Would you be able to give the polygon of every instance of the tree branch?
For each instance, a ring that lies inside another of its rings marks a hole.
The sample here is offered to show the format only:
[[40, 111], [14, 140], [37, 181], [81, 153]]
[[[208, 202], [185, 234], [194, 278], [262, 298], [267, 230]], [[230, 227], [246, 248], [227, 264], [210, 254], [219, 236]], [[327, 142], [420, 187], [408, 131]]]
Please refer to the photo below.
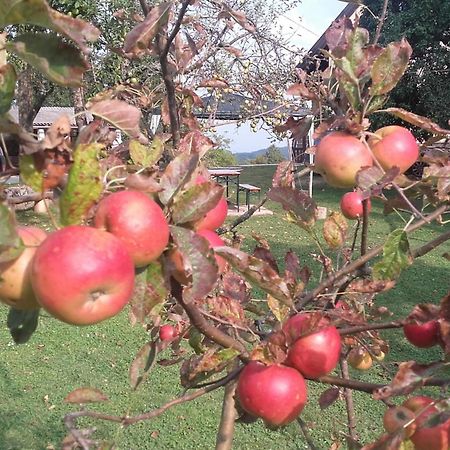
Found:
[[[349, 435], [354, 441], [358, 441], [358, 437], [356, 431], [356, 422], [352, 390], [348, 388], [344, 388], [344, 396], [346, 405], [347, 419]], [[345, 358], [341, 358], [340, 363], [342, 378], [345, 380], [349, 380], [350, 378], [349, 374], [348, 363]]]
[[267, 200], [267, 196], [265, 195], [258, 204], [255, 205], [251, 207], [244, 213], [234, 220], [230, 225], [226, 227], [222, 227], [217, 230], [217, 233], [220, 235], [231, 231], [239, 225], [247, 220], [261, 207], [265, 204]]
[[450, 231], [447, 231], [447, 232], [440, 235], [438, 237], [431, 241], [418, 248], [414, 249], [412, 253], [414, 258], [417, 258], [423, 256], [437, 247], [443, 243], [450, 239]]
[[347, 335], [354, 334], [366, 331], [385, 329], [390, 329], [399, 328], [403, 327], [404, 323], [403, 321], [392, 321], [394, 322], [381, 323], [377, 323], [350, 327], [337, 329], [341, 335]]
[[[383, 250], [383, 244], [370, 250], [364, 255], [347, 265], [342, 267], [340, 270], [332, 274], [320, 283], [314, 290], [309, 292], [296, 303], [297, 309], [301, 309], [323, 292], [334, 285], [338, 281], [345, 276], [352, 273], [376, 256]], [[447, 205], [442, 205], [430, 214], [407, 227], [405, 231], [408, 233], [412, 232], [431, 222], [444, 213], [447, 209]]]
[[245, 347], [238, 341], [218, 328], [208, 322], [204, 317], [201, 312], [193, 302], [186, 303], [183, 298], [181, 285], [177, 281], [172, 279], [172, 294], [179, 304], [183, 307], [191, 322], [201, 333], [211, 340], [225, 348], [233, 348], [241, 353], [241, 359], [247, 359], [248, 353]]
[[374, 38], [373, 45], [377, 44], [381, 34], [382, 27], [383, 27], [386, 16], [388, 5], [389, 0], [384, 0], [381, 16], [379, 19], [376, 30]]
[[317, 450], [317, 448], [314, 443], [309, 433], [308, 427], [301, 417], [297, 417], [297, 421], [299, 424], [305, 438], [307, 444], [310, 450]]
[[237, 381], [232, 381], [225, 386], [223, 403], [222, 408], [222, 413], [219, 427], [216, 439], [216, 450], [231, 450], [233, 441], [235, 421], [237, 416], [237, 412], [235, 406], [235, 401], [234, 397], [237, 385]]
[[166, 59], [167, 57], [172, 43], [179, 31], [184, 17], [191, 0], [184, 0], [181, 7], [175, 24], [165, 44], [165, 46], [160, 56], [160, 58]]
[[69, 431], [84, 450], [89, 450], [89, 444], [79, 429], [78, 431], [76, 424], [78, 419], [82, 417], [86, 417], [118, 423], [124, 426], [128, 426], [138, 422], [152, 419], [160, 415], [174, 406], [193, 400], [219, 388], [226, 385], [237, 377], [242, 368], [241, 367], [232, 371], [229, 375], [213, 384], [205, 387], [189, 394], [185, 394], [170, 401], [160, 407], [145, 413], [130, 417], [124, 416], [116, 416], [98, 412], [86, 410], [78, 411], [66, 414], [64, 418], [64, 424]]

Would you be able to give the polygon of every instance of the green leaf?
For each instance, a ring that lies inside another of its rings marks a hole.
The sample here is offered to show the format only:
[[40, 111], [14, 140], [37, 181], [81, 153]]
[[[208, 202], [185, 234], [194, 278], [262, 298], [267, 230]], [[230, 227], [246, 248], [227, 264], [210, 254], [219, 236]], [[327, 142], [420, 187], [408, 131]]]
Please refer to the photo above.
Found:
[[104, 146], [98, 143], [80, 144], [75, 150], [73, 154], [73, 163], [69, 172], [68, 182], [60, 199], [61, 222], [63, 226], [81, 223], [90, 209], [100, 197], [102, 191], [101, 170], [98, 158], [98, 153]]
[[376, 280], [392, 280], [397, 278], [403, 269], [407, 267], [411, 264], [413, 259], [411, 254], [408, 240], [406, 232], [400, 228], [392, 232], [388, 237], [383, 249], [383, 255], [382, 260], [375, 264], [373, 270], [373, 278]]
[[27, 342], [37, 328], [40, 309], [30, 310], [19, 310], [12, 308], [10, 308], [7, 319], [7, 325], [13, 339], [16, 344], [22, 344]]
[[4, 204], [0, 204], [0, 263], [7, 262], [16, 259], [21, 254], [24, 249], [23, 243], [16, 230], [16, 221], [13, 212]]
[[43, 188], [43, 173], [36, 168], [34, 155], [20, 155], [19, 163], [20, 175], [23, 182], [32, 188], [35, 192], [42, 192]]
[[372, 80], [371, 95], [382, 95], [391, 91], [397, 84], [405, 72], [409, 62], [410, 57], [412, 53], [412, 49], [407, 40], [403, 38], [400, 42], [389, 43], [387, 46], [376, 59], [372, 67], [371, 74]]
[[187, 223], [196, 221], [204, 217], [211, 209], [215, 207], [223, 196], [224, 188], [221, 186], [211, 182], [207, 182], [199, 185], [195, 185], [176, 197], [172, 209], [172, 219], [175, 224]]
[[130, 303], [133, 320], [143, 324], [151, 323], [159, 314], [164, 304], [168, 294], [168, 289], [166, 285], [162, 266], [160, 262], [156, 261], [148, 265], [145, 270], [136, 275], [135, 280], [135, 291]]
[[6, 48], [40, 71], [50, 80], [63, 86], [77, 87], [82, 84], [82, 75], [89, 67], [86, 61], [75, 47], [64, 42], [61, 38], [54, 34], [38, 33], [26, 33], [15, 38], [15, 41], [6, 43]]
[[14, 96], [15, 86], [17, 77], [16, 72], [14, 68], [11, 64], [7, 64], [0, 67], [0, 115], [7, 113], [10, 109]]
[[31, 24], [40, 26], [44, 28], [51, 29], [67, 37], [75, 42], [84, 52], [88, 51], [86, 44], [88, 41], [93, 42], [98, 39], [100, 32], [96, 27], [80, 19], [74, 18], [60, 13], [50, 8], [45, 0], [2, 0], [0, 11], [0, 28], [15, 24]]
[[134, 164], [140, 165], [146, 167], [150, 167], [157, 163], [161, 156], [164, 150], [164, 142], [159, 136], [155, 136], [150, 146], [146, 146], [142, 144], [136, 140], [131, 140], [129, 146], [130, 155], [132, 160]]

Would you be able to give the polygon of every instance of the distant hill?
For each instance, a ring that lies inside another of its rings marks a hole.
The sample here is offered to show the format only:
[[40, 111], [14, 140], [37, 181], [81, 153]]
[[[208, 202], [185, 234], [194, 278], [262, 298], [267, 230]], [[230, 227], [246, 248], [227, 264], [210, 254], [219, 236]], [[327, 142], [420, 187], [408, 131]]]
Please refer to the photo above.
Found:
[[[244, 152], [234, 153], [234, 155], [239, 163], [241, 164], [249, 161], [250, 160], [254, 159], [258, 156], [262, 155], [266, 152], [267, 148], [262, 149], [251, 152]], [[279, 149], [281, 153], [285, 159], [288, 159], [289, 157], [288, 147], [286, 146], [284, 147], [280, 147]]]

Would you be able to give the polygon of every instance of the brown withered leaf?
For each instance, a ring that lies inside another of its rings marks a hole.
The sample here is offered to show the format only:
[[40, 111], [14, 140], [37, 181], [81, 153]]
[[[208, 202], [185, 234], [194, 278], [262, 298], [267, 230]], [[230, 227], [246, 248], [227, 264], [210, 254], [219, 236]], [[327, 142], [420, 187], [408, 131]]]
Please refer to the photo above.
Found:
[[373, 394], [374, 399], [379, 400], [387, 399], [394, 396], [406, 395], [411, 393], [417, 388], [423, 385], [425, 380], [435, 374], [438, 370], [442, 368], [444, 363], [438, 362], [427, 365], [421, 365], [414, 361], [407, 361], [399, 364], [399, 367], [397, 372], [390, 384], [375, 391]]
[[384, 172], [376, 166], [371, 166], [373, 167], [364, 168], [358, 171], [356, 175], [357, 186], [363, 191], [363, 198], [367, 198], [374, 195], [380, 195], [383, 189], [394, 181], [401, 171], [398, 167], [393, 167]]
[[290, 116], [285, 123], [281, 125], [275, 126], [275, 130], [279, 133], [284, 133], [290, 131], [293, 139], [299, 140], [307, 135], [310, 129], [312, 120], [310, 117], [306, 117], [299, 119], [293, 118], [295, 117]]
[[134, 173], [127, 176], [124, 183], [127, 188], [144, 192], [151, 193], [160, 192], [162, 189], [160, 185], [154, 176]]
[[323, 391], [318, 400], [319, 404], [321, 410], [325, 409], [330, 406], [337, 400], [338, 400], [340, 393], [340, 389], [337, 387], [331, 387]]
[[225, 296], [233, 299], [243, 304], [247, 303], [250, 299], [250, 291], [244, 278], [240, 275], [236, 273], [231, 271], [227, 271], [223, 276], [222, 281], [222, 291]]
[[347, 232], [348, 228], [348, 223], [346, 219], [342, 214], [343, 213], [333, 211], [326, 219], [323, 226], [323, 235], [325, 240], [330, 248], [335, 249], [342, 247], [345, 242]]
[[197, 86], [205, 88], [211, 88], [224, 89], [229, 87], [229, 85], [225, 80], [216, 78], [215, 78], [204, 80]]
[[290, 307], [287, 306], [281, 303], [275, 298], [269, 294], [267, 296], [267, 304], [269, 308], [277, 320], [281, 323], [285, 321], [289, 315], [290, 311]]
[[55, 121], [52, 124], [47, 131], [41, 145], [43, 149], [57, 149], [64, 150], [68, 149], [68, 144], [67, 139], [69, 135], [70, 137], [71, 128], [69, 116], [65, 115], [60, 117]]
[[273, 187], [283, 187], [294, 188], [294, 174], [295, 170], [294, 165], [292, 161], [282, 161], [276, 168], [275, 173], [273, 177], [272, 184]]
[[406, 321], [409, 322], [422, 324], [428, 322], [432, 320], [437, 320], [440, 314], [440, 306], [433, 304], [419, 304], [415, 305], [410, 314], [407, 316]]
[[349, 291], [365, 293], [373, 293], [386, 291], [391, 289], [395, 286], [396, 282], [395, 280], [381, 280], [361, 279], [351, 281], [347, 289]]
[[172, 2], [164, 2], [151, 8], [151, 9], [143, 21], [139, 23], [126, 35], [124, 45], [124, 52], [134, 57], [140, 56], [145, 53], [158, 32], [167, 22], [169, 17], [169, 13], [172, 6]]
[[311, 100], [318, 100], [318, 98], [316, 94], [312, 92], [302, 83], [297, 83], [288, 87], [286, 94], [288, 95], [299, 96], [306, 99]]
[[108, 397], [100, 390], [95, 388], [84, 387], [82, 388], [78, 388], [71, 392], [65, 397], [64, 402], [69, 403], [76, 403], [81, 404], [101, 402], [107, 401]]
[[284, 334], [281, 331], [271, 334], [267, 340], [261, 343], [254, 347], [250, 355], [250, 360], [256, 360], [268, 365], [275, 364], [279, 364], [283, 363], [286, 359], [287, 355], [287, 348]]
[[194, 356], [186, 360], [182, 365], [180, 369], [180, 373], [181, 385], [186, 388], [192, 387], [201, 382], [204, 381], [213, 375], [222, 371], [235, 359], [239, 352], [233, 349], [226, 349], [218, 350], [210, 347], [202, 356]]
[[408, 111], [401, 108], [388, 108], [377, 112], [386, 112], [399, 118], [403, 120], [424, 130], [434, 134], [446, 135], [450, 135], [450, 130], [442, 128], [437, 124], [427, 118]]
[[227, 247], [216, 247], [215, 252], [226, 260], [249, 281], [254, 283], [286, 305], [292, 306], [292, 298], [288, 287], [286, 283], [268, 263], [260, 259], [251, 256], [246, 253], [236, 249]]
[[256, 33], [256, 28], [248, 19], [244, 11], [234, 9], [224, 3], [220, 6], [222, 6], [223, 10], [218, 16], [219, 18], [232, 19], [237, 22], [240, 26], [250, 33]]
[[278, 266], [278, 265], [274, 256], [269, 249], [261, 246], [257, 246], [254, 250], [252, 255], [256, 258], [263, 260], [268, 263], [273, 270], [278, 274], [280, 273]]
[[246, 326], [247, 322], [244, 310], [241, 304], [237, 300], [227, 297], [223, 295], [219, 295], [211, 297], [207, 297], [205, 303], [209, 310], [212, 314], [229, 322], [241, 326]]

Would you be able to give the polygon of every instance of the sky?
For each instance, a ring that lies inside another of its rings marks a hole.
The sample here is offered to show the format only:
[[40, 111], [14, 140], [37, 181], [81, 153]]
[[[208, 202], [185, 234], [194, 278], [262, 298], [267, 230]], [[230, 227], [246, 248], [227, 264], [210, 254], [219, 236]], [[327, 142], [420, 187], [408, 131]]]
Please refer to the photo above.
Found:
[[[317, 40], [325, 30], [333, 21], [346, 5], [346, 3], [336, 0], [302, 0], [302, 3], [294, 9], [281, 16], [278, 23], [285, 35], [290, 37], [291, 43], [299, 48], [309, 49]], [[234, 125], [227, 125], [218, 127], [217, 132], [231, 141], [230, 144], [230, 150], [234, 153], [255, 151], [266, 148], [273, 143], [278, 147], [283, 147], [287, 145], [286, 140], [273, 142], [269, 134], [261, 129], [255, 133], [251, 131], [249, 124], [243, 124], [238, 128]]]

